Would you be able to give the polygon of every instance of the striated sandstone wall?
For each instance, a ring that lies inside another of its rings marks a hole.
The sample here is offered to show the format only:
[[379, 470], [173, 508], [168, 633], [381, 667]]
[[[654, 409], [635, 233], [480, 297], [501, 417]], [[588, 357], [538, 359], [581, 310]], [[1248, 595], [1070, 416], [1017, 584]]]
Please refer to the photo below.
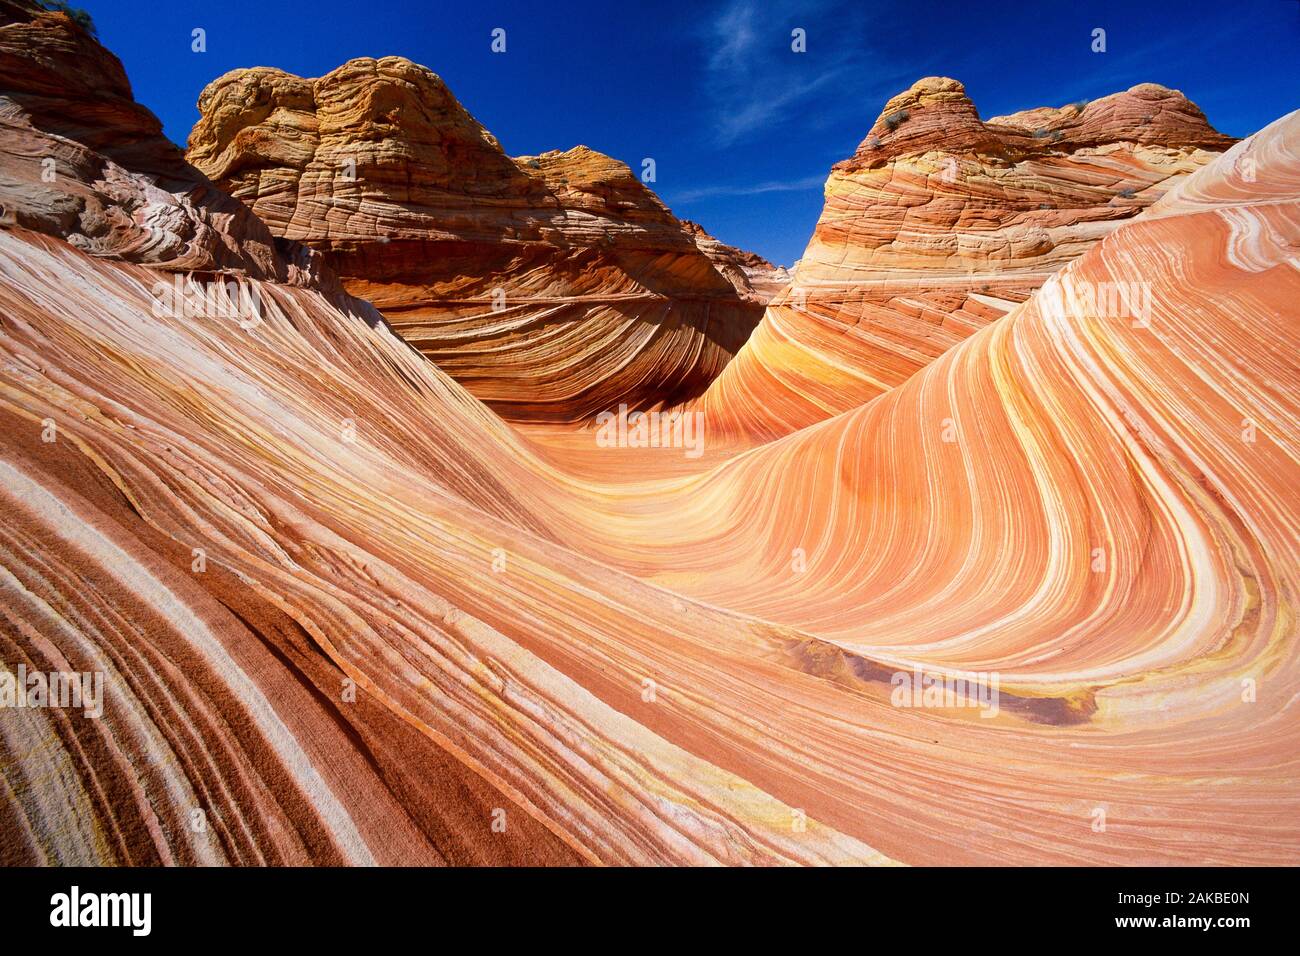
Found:
[[758, 293], [750, 277], [772, 269], [721, 250], [706, 255], [683, 226], [626, 165], [585, 147], [514, 158], [463, 108], [435, 73], [400, 57], [353, 60], [319, 79], [305, 79], [265, 67], [234, 71], [212, 82], [199, 98], [202, 117], [190, 137], [188, 159], [250, 207], [275, 233], [323, 250], [350, 290], [374, 303], [405, 338], [506, 418], [529, 421], [578, 422], [625, 401], [634, 405], [674, 404], [704, 390], [749, 336], [773, 282]]
[[[717, 427], [757, 439], [777, 437], [857, 406], [901, 383], [944, 351], [1021, 303], [1053, 273], [1160, 198], [1170, 187], [1229, 147], [1233, 140], [1214, 131], [1197, 107], [1176, 91], [1148, 83], [1086, 104], [1040, 109], [982, 121], [959, 81], [929, 76], [889, 101], [853, 157], [834, 165], [825, 188], [825, 207], [790, 287], [773, 301], [747, 346], [713, 386], [699, 407], [717, 411]], [[745, 408], [742, 418], [730, 419], [723, 408]]]

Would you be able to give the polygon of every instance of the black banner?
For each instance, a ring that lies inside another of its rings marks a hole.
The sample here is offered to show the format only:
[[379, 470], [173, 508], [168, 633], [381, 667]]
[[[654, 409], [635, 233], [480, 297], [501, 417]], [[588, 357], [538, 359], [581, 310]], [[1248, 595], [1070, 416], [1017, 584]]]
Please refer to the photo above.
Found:
[[341, 944], [406, 933], [446, 942], [471, 931], [494, 943], [516, 935], [535, 944], [548, 935], [557, 944], [599, 932], [614, 938], [658, 939], [664, 944], [716, 933], [722, 939], [777, 930], [815, 936], [836, 928], [873, 940], [953, 934], [953, 943], [983, 945], [999, 938], [1030, 942], [1038, 932], [1073, 941], [1125, 938], [1183, 940], [1194, 934], [1230, 944], [1260, 929], [1285, 933], [1290, 921], [1280, 913], [1295, 873], [1274, 869], [987, 869], [815, 870], [811, 871], [407, 869], [149, 870], [69, 869], [3, 871], [7, 939], [97, 937], [121, 943], [237, 943], [243, 941]]

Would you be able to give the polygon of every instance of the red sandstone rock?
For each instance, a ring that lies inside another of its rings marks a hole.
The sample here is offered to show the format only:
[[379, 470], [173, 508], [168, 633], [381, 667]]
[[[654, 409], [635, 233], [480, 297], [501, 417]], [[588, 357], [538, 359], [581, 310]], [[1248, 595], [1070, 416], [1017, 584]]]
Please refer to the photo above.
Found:
[[784, 267], [776, 266], [754, 253], [745, 251], [722, 242], [711, 235], [699, 224], [689, 220], [681, 220], [682, 226], [693, 239], [700, 250], [712, 260], [715, 266], [733, 285], [742, 296], [755, 299], [766, 304], [790, 282], [790, 274]]
[[[90, 256], [24, 229], [0, 230], [0, 660], [106, 672], [104, 719], [78, 721], [52, 709], [0, 710], [7, 785], [0, 794], [0, 861], [34, 863], [340, 863], [455, 862], [1069, 864], [1287, 864], [1300, 848], [1297, 589], [1300, 338], [1294, 244], [1300, 216], [1300, 114], [1256, 135], [1049, 279], [1036, 296], [872, 403], [694, 474], [657, 482], [646, 460], [609, 447], [581, 481], [539, 458], [498, 418], [384, 327], [373, 328], [311, 289], [255, 281], [273, 307], [260, 327], [149, 318], [152, 269]], [[892, 674], [999, 675], [998, 711], [897, 705]], [[1140, 278], [1151, 285], [1149, 323], [1089, 314], [1068, 289]], [[1100, 805], [1111, 827], [1102, 841], [1088, 824]], [[212, 823], [201, 840], [187, 824], [196, 808]], [[206, 548], [207, 571], [193, 571], [193, 548]]]
[[[1299, 272], [1300, 112], [1238, 144], [1048, 278], [1032, 298], [873, 401], [786, 438], [670, 478], [641, 451], [604, 447], [567, 473], [354, 301], [307, 286], [242, 276], [267, 306], [257, 326], [154, 313], [150, 287], [176, 259], [142, 265], [106, 250], [87, 255], [84, 231], [35, 215], [66, 240], [11, 224], [0, 240], [0, 663], [103, 675], [104, 712], [94, 720], [58, 707], [0, 708], [0, 862], [8, 864], [598, 863], [669, 864], [1292, 864], [1300, 847], [1300, 629], [1293, 608], [1300, 581]], [[628, 186], [592, 157], [549, 157], [535, 170], [598, 207]], [[999, 687], [996, 710], [951, 700], [898, 702], [896, 677]], [[1144, 315], [1095, 313], [1085, 289], [1142, 282]], [[948, 305], [933, 291], [907, 303], [916, 316]], [[740, 405], [722, 410], [737, 421], [765, 411]], [[1110, 826], [1102, 840], [1090, 825], [1100, 806]]]

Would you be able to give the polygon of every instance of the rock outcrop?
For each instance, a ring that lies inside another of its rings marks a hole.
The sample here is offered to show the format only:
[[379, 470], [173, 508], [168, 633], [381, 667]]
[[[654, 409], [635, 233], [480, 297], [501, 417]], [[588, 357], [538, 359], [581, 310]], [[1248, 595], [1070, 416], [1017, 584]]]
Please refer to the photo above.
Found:
[[742, 345], [761, 315], [763, 301], [743, 269], [723, 276], [685, 228], [626, 165], [584, 147], [514, 158], [463, 108], [435, 73], [400, 57], [352, 60], [320, 79], [305, 79], [266, 67], [234, 71], [212, 82], [199, 98], [202, 117], [191, 134], [187, 158], [283, 236], [322, 250], [352, 292], [372, 302], [405, 338], [507, 419], [579, 422], [623, 402], [637, 406], [675, 403], [702, 392]]
[[[1032, 299], [867, 406], [733, 459], [689, 481], [564, 481], [488, 410], [386, 330], [349, 317], [313, 291], [261, 282], [268, 316], [257, 328], [150, 317], [149, 269], [100, 259], [24, 230], [0, 231], [0, 497], [0, 640], [6, 665], [105, 673], [102, 719], [39, 708], [0, 711], [7, 783], [0, 852], [6, 862], [430, 862], [457, 847], [460, 859], [661, 863], [1288, 863], [1297, 854], [1300, 638], [1290, 606], [1298, 578], [1300, 273], [1294, 262], [1300, 195], [1300, 115], [1289, 116], [1191, 180], [1153, 218], [1129, 223], [1051, 279]], [[1082, 286], [1134, 280], [1152, 284], [1147, 324], [1077, 311]], [[898, 702], [895, 674], [975, 680], [989, 710]], [[212, 822], [202, 840], [185, 824], [198, 809]], [[1244, 156], [1258, 160], [1249, 183], [1234, 170]], [[1090, 827], [1097, 806], [1107, 812], [1104, 839]], [[436, 800], [426, 788], [464, 774]], [[608, 448], [610, 473], [629, 460]], [[507, 835], [491, 831], [504, 807]]]
[[743, 297], [765, 304], [778, 294], [790, 282], [790, 275], [786, 267], [776, 266], [754, 253], [745, 251], [720, 241], [711, 235], [699, 224], [689, 220], [681, 220], [682, 225], [701, 251], [713, 262], [718, 271], [726, 277]]
[[703, 408], [745, 410], [726, 428], [761, 439], [776, 437], [854, 407], [895, 386], [961, 340], [1021, 303], [1057, 269], [1080, 256], [1116, 227], [1140, 213], [1186, 175], [1205, 165], [1234, 142], [1211, 128], [1200, 111], [1179, 92], [1149, 83], [1091, 102], [982, 120], [958, 81], [930, 76], [889, 101], [853, 157], [835, 165], [827, 182], [825, 207], [790, 287], [776, 299], [745, 349], [706, 396]]
[[39, 10], [34, 4], [0, 0], [0, 223], [32, 229], [62, 238], [93, 255], [146, 264], [178, 272], [223, 271], [278, 281], [322, 281], [319, 265], [309, 250], [275, 238], [259, 219], [187, 164], [180, 150], [164, 138], [157, 117], [134, 101], [122, 63], [65, 14]]

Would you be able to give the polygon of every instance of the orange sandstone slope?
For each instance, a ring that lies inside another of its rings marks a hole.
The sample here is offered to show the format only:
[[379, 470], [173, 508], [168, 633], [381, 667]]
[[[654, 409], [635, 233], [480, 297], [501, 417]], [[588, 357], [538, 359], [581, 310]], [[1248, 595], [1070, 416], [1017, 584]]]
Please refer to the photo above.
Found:
[[[547, 620], [551, 586], [561, 608], [587, 591], [589, 579], [494, 470], [537, 468], [502, 421], [392, 333], [371, 307], [304, 273], [277, 282], [237, 267], [183, 273], [186, 309], [159, 299], [176, 260], [137, 266], [134, 244], [83, 249], [83, 218], [43, 216], [0, 228], [0, 650], [5, 673], [87, 672], [102, 680], [102, 710], [0, 706], [0, 862], [136, 864], [719, 862], [885, 862], [871, 847], [814, 821], [794, 832], [792, 807], [625, 714], [523, 643], [581, 634], [567, 613]], [[10, 4], [0, 10], [0, 45], [9, 56], [40, 55], [47, 39], [75, 42], [92, 67], [117, 64], [65, 18]], [[653, 610], [658, 590], [595, 568], [622, 595], [580, 612], [605, 637], [635, 626], [669, 636], [669, 609]], [[86, 163], [60, 172], [59, 190], [82, 197], [106, 188], [103, 157], [84, 144]], [[124, 201], [119, 221], [184, 204], [203, 177], [183, 169], [178, 193]], [[214, 277], [257, 306], [256, 321], [214, 309], [203, 284]], [[251, 255], [237, 215], [211, 220], [212, 240], [245, 264]], [[27, 201], [20, 176], [0, 176], [0, 202]], [[541, 548], [552, 573], [504, 548]], [[746, 627], [718, 613], [719, 625], [742, 635]]]
[[929, 76], [890, 100], [854, 156], [834, 166], [827, 182], [825, 208], [789, 289], [774, 300], [743, 352], [715, 384], [700, 406], [716, 414], [716, 428], [762, 440], [780, 436], [854, 407], [895, 386], [955, 344], [1025, 300], [1051, 274], [1163, 195], [1172, 185], [1230, 146], [1233, 140], [1214, 131], [1199, 110], [1180, 93], [1149, 83], [1094, 101], [982, 120], [960, 82]]
[[[248, 506], [233, 469], [218, 478], [203, 443], [223, 444], [225, 428], [245, 429], [270, 399], [267, 384], [234, 370], [234, 352], [268, 347], [256, 316], [203, 314], [215, 279], [233, 285], [235, 303], [254, 302], [270, 323], [304, 323], [281, 359], [315, 387], [321, 401], [342, 412], [350, 398], [337, 367], [350, 335], [373, 335], [390, 344], [368, 357], [392, 372], [409, 358], [370, 306], [346, 296], [311, 251], [277, 239], [243, 205], [214, 187], [161, 136], [158, 120], [134, 102], [120, 62], [65, 16], [0, 0], [0, 94], [12, 105], [0, 119], [0, 416], [5, 434], [0, 450], [0, 662], [5, 674], [75, 670], [106, 675], [101, 718], [54, 709], [0, 709], [0, 864], [22, 864], [575, 863], [586, 856], [519, 809], [511, 793], [489, 783], [447, 742], [424, 733], [372, 696], [345, 689], [343, 672], [320, 651], [316, 624], [286, 611], [285, 590], [272, 594], [215, 557], [231, 543], [211, 520]], [[259, 552], [257, 522], [293, 520], [276, 509], [235, 535]], [[510, 832], [488, 837], [481, 823], [509, 807]], [[261, 440], [286, 441], [293, 424], [267, 418]], [[179, 513], [198, 537], [186, 540], [156, 518]], [[180, 279], [197, 316], [168, 297]]]
[[190, 136], [188, 159], [256, 212], [275, 233], [324, 251], [350, 291], [371, 301], [406, 339], [506, 418], [523, 421], [577, 422], [624, 402], [641, 407], [682, 401], [702, 392], [746, 340], [769, 294], [756, 292], [746, 271], [702, 252], [688, 231], [626, 165], [584, 147], [512, 159], [430, 70], [400, 57], [352, 60], [320, 79], [306, 79], [263, 67], [233, 71], [209, 84], [199, 100], [202, 117]]
[[[570, 548], [658, 585], [678, 618], [671, 638], [634, 631], [609, 640], [590, 626], [554, 654], [587, 683], [628, 701], [631, 712], [708, 746], [713, 757], [818, 819], [903, 862], [1287, 863], [1300, 854], [1300, 633], [1295, 606], [1300, 588], [1300, 312], [1300, 118], [1283, 118], [1178, 185], [1145, 216], [1114, 232], [1048, 281], [1030, 301], [946, 353], [901, 386], [853, 411], [745, 454], [704, 474], [629, 487], [518, 482], [536, 519]], [[896, 707], [890, 683], [913, 668], [944, 675], [997, 675], [1003, 708], [995, 719]], [[720, 607], [765, 624], [737, 644], [709, 618]], [[638, 706], [630, 688], [638, 674], [651, 676], [660, 694], [653, 706]], [[625, 453], [608, 450], [611, 474]]]
[[[2, 630], [6, 661], [106, 673], [104, 718], [40, 710], [5, 711], [4, 858], [31, 860], [387, 860], [409, 858], [430, 841], [421, 810], [480, 853], [504, 852], [491, 823], [504, 807], [510, 836], [535, 823], [539, 861], [560, 850], [602, 862], [1286, 863], [1300, 852], [1298, 552], [1300, 289], [1300, 114], [1261, 133], [1051, 279], [1041, 294], [870, 404], [694, 477], [630, 488], [564, 479], [531, 456], [506, 425], [388, 331], [313, 290], [257, 281], [267, 313], [260, 325], [151, 316], [150, 269], [97, 259], [24, 229], [0, 233], [0, 394], [4, 509]], [[895, 706], [891, 675], [912, 669], [999, 677], [999, 712]], [[1147, 322], [1081, 313], [1079, 289], [1140, 274], [1152, 285]], [[418, 745], [477, 771], [508, 805], [422, 790], [440, 771], [418, 762]], [[196, 808], [218, 823], [200, 838], [184, 825]], [[361, 763], [354, 733], [393, 762]], [[1254, 182], [1236, 172], [1240, 158], [1253, 159]]]

